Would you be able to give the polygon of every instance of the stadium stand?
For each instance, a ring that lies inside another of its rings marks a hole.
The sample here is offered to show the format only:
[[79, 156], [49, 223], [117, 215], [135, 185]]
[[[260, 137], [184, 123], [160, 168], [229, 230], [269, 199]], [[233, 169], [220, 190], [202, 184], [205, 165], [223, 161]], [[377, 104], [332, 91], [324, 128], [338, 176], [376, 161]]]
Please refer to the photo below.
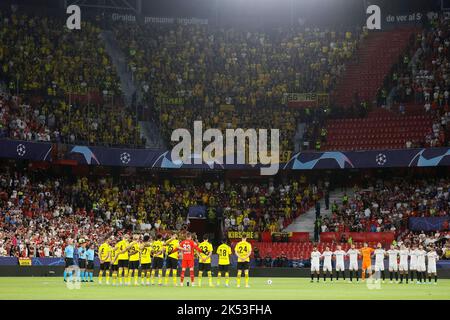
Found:
[[[281, 150], [294, 150], [294, 137], [299, 121], [309, 122], [308, 139], [320, 139], [322, 143], [309, 145], [319, 150], [362, 150], [446, 145], [448, 130], [448, 21], [435, 19], [427, 30], [403, 29], [366, 35], [365, 31], [339, 32], [308, 28], [267, 32], [229, 29], [212, 30], [203, 25], [167, 26], [116, 24], [115, 34], [127, 56], [135, 80], [145, 92], [144, 100], [153, 107], [162, 132], [168, 140], [173, 129], [192, 126], [193, 120], [202, 120], [207, 128], [281, 128]], [[299, 260], [308, 259], [313, 245], [306, 235], [292, 235], [293, 242], [272, 242], [272, 234], [280, 232], [296, 217], [308, 210], [322, 195], [321, 187], [289, 180], [289, 184], [257, 183], [228, 184], [196, 180], [149, 182], [135, 177], [118, 181], [83, 177], [74, 180], [64, 175], [43, 177], [38, 174], [29, 174], [6, 168], [0, 175], [0, 255], [25, 256], [60, 256], [67, 236], [82, 236], [97, 243], [102, 235], [133, 230], [152, 232], [184, 231], [189, 207], [196, 205], [206, 206], [205, 213], [214, 217], [218, 207], [223, 208], [224, 232], [242, 231], [261, 232], [261, 241], [256, 244], [261, 258]], [[139, 137], [136, 115], [120, 103], [121, 90], [114, 67], [98, 39], [100, 28], [85, 22], [81, 33], [67, 33], [53, 27], [56, 20], [17, 15], [0, 16], [0, 53], [1, 77], [7, 84], [9, 92], [0, 94], [0, 137], [32, 141], [46, 141], [95, 145], [140, 147], [146, 144]], [[358, 190], [348, 203], [332, 204], [332, 215], [319, 220], [321, 235], [320, 249], [342, 242], [345, 251], [350, 246], [349, 235], [358, 248], [364, 241], [389, 243], [394, 240], [423, 241], [448, 237], [447, 233], [423, 237], [408, 230], [408, 217], [448, 215], [448, 180], [438, 181], [429, 180], [421, 183], [394, 183]], [[281, 103], [285, 93], [293, 92], [331, 92], [336, 106], [322, 106], [316, 110], [290, 108]], [[365, 103], [376, 99], [381, 87], [380, 108], [368, 112]], [[398, 110], [388, 110], [385, 99], [391, 88]], [[103, 100], [104, 94], [119, 96], [116, 104]], [[407, 53], [389, 73], [406, 46]], [[409, 63], [415, 51], [414, 65]], [[386, 82], [386, 75], [394, 79]], [[336, 114], [344, 119], [333, 119]]]
[[69, 32], [64, 28], [55, 27], [63, 24], [59, 19], [22, 14], [7, 14], [0, 12], [0, 65], [2, 69], [0, 79], [6, 84], [9, 94], [3, 89], [0, 99], [1, 108], [0, 120], [1, 124], [0, 133], [2, 137], [25, 140], [104, 145], [111, 146], [127, 146], [142, 147], [146, 142], [140, 137], [135, 115], [121, 104], [121, 88], [114, 67], [99, 40], [100, 29], [89, 22], [83, 22], [83, 32]]
[[12, 14], [0, 13], [2, 22], [0, 33], [0, 64], [5, 78], [11, 91], [30, 92], [52, 96], [59, 96], [70, 93], [72, 94], [101, 93], [104, 89], [116, 94], [120, 93], [119, 81], [103, 46], [99, 44], [98, 40], [100, 29], [89, 22], [83, 22], [82, 32], [71, 32], [66, 28], [60, 28], [59, 25], [65, 25], [63, 21], [55, 18], [32, 16], [25, 14]]
[[330, 120], [327, 123], [327, 140], [326, 145], [321, 149], [326, 150], [343, 150], [400, 149], [406, 147], [408, 141], [417, 146], [425, 146], [426, 137], [432, 126], [433, 117], [424, 113], [419, 115], [407, 115], [397, 114], [391, 111], [380, 108], [369, 113], [367, 117], [363, 118], [353, 118]]
[[[343, 105], [356, 105], [374, 100], [378, 91], [377, 104], [382, 108], [372, 111], [364, 118], [352, 117], [337, 120], [329, 119], [326, 123], [326, 137], [322, 139], [322, 150], [351, 150], [394, 149], [431, 146], [447, 146], [448, 137], [448, 85], [447, 56], [449, 39], [448, 28], [448, 20], [441, 16], [431, 20], [429, 27], [422, 30], [408, 29], [389, 32], [370, 35], [374, 44], [385, 39], [385, 45], [363, 46], [357, 53], [357, 57], [361, 55], [360, 64], [365, 70], [359, 70], [357, 64], [348, 68], [343, 81], [337, 85], [336, 103]], [[358, 92], [359, 96], [352, 96], [352, 92]], [[385, 48], [389, 49], [386, 55]]]
[[51, 246], [53, 253], [67, 236], [77, 235], [95, 241], [102, 236], [124, 231], [147, 231], [151, 233], [170, 231], [180, 231], [184, 229], [188, 212], [191, 206], [203, 205], [208, 216], [212, 213], [215, 217], [223, 207], [225, 231], [279, 231], [294, 218], [309, 208], [320, 196], [319, 189], [312, 185], [304, 185], [294, 181], [290, 184], [261, 186], [254, 184], [225, 184], [185, 180], [176, 182], [167, 180], [161, 183], [151, 183], [135, 178], [118, 183], [106, 178], [97, 179], [79, 178], [72, 182], [69, 177], [59, 176], [40, 177], [35, 174], [20, 173], [12, 170], [10, 174], [4, 173], [0, 176], [0, 211], [1, 239], [7, 238], [8, 243], [18, 243], [37, 242]]

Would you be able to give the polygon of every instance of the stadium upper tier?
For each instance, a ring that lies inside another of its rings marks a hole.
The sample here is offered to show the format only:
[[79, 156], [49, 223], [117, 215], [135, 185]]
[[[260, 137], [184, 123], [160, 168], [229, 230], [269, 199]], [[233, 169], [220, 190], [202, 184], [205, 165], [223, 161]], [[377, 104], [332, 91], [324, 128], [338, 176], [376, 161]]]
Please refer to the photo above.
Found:
[[52, 18], [15, 14], [10, 15], [0, 12], [0, 79], [9, 90], [9, 94], [4, 90], [0, 90], [0, 136], [23, 140], [44, 141], [115, 146], [142, 146], [146, 144], [140, 137], [135, 117], [132, 112], [112, 101], [114, 96], [119, 100], [121, 94], [120, 83], [114, 67], [99, 37], [100, 29], [89, 22], [83, 22], [81, 31], [69, 31], [65, 26], [65, 21]]
[[[124, 53], [138, 91], [144, 94], [135, 96], [141, 112], [140, 116], [123, 105], [119, 77], [100, 36], [101, 30], [93, 23], [83, 21], [82, 30], [68, 31], [62, 20], [15, 14], [0, 13], [0, 77], [11, 93], [1, 97], [0, 136], [16, 139], [98, 145], [141, 147], [146, 144], [144, 131], [148, 130], [147, 138], [155, 136], [155, 130], [159, 130], [168, 147], [173, 129], [192, 128], [195, 120], [203, 121], [203, 128], [280, 129], [280, 145], [283, 161], [288, 161], [293, 150], [305, 149], [328, 150], [364, 150], [447, 145], [448, 97], [448, 21], [440, 18], [432, 20], [426, 29], [400, 29], [370, 34], [361, 29], [338, 31], [301, 27], [259, 30], [225, 28], [221, 29], [203, 25], [162, 25], [122, 23], [115, 24], [113, 35]], [[317, 108], [295, 108], [286, 103], [286, 93], [329, 93], [329, 102], [321, 101]], [[379, 86], [378, 105], [389, 104], [394, 112], [398, 107], [400, 115], [384, 111], [381, 117], [367, 116], [369, 107]], [[145, 117], [153, 118], [156, 128], [142, 129], [136, 124]], [[399, 63], [395, 64], [395, 55], [400, 55]], [[423, 112], [416, 109], [424, 104]], [[112, 96], [116, 97], [115, 102], [107, 98]], [[392, 73], [387, 73], [393, 63]], [[305, 124], [303, 133], [301, 123]]]
[[0, 63], [2, 70], [2, 78], [6, 81], [11, 91], [28, 92], [47, 95], [51, 97], [72, 94], [85, 94], [89, 92], [102, 92], [106, 90], [111, 94], [120, 94], [120, 89], [118, 77], [104, 46], [99, 39], [100, 29], [89, 22], [83, 21], [81, 31], [70, 31], [65, 26], [65, 20], [24, 14], [8, 14], [0, 12]]
[[[308, 131], [313, 133], [310, 145], [325, 150], [360, 150], [447, 146], [449, 132], [447, 123], [450, 119], [448, 110], [450, 79], [448, 53], [450, 42], [449, 21], [442, 16], [429, 20], [429, 26], [421, 30], [394, 30], [385, 34], [385, 50], [391, 50], [400, 44], [398, 34], [404, 34], [409, 41], [403, 41], [406, 45], [397, 57], [397, 61], [389, 63], [391, 71], [383, 76], [385, 81], [381, 84], [379, 75], [382, 69], [386, 69], [386, 60], [392, 60], [392, 55], [381, 55], [383, 46], [374, 47], [370, 56], [365, 46], [356, 52], [357, 60], [365, 60], [373, 70], [367, 70], [365, 66], [361, 66], [361, 74], [356, 74], [354, 68], [351, 75], [344, 74], [343, 81], [338, 88], [338, 101], [351, 100], [350, 107], [354, 110], [345, 117], [336, 113], [333, 114], [341, 119], [336, 120], [331, 117], [324, 117], [318, 123], [327, 129], [321, 131], [314, 123]], [[369, 112], [364, 96], [378, 86], [379, 90], [376, 106], [383, 109]], [[360, 91], [359, 87], [366, 87], [367, 91]], [[388, 39], [397, 39], [394, 43]]]
[[139, 86], [143, 88], [146, 100], [155, 107], [158, 114], [163, 134], [169, 141], [172, 130], [179, 128], [192, 128], [194, 120], [203, 120], [204, 127], [221, 128], [280, 128], [282, 149], [292, 151], [294, 147], [293, 138], [302, 112], [286, 106], [282, 99], [286, 93], [299, 93], [312, 92], [328, 93], [334, 86], [363, 36], [360, 30], [348, 30], [344, 32], [306, 28], [279, 29], [270, 31], [255, 31], [232, 29], [215, 29], [211, 27], [194, 25], [184, 26], [166, 26], [122, 24], [115, 28], [115, 34], [128, 58], [130, 67]]

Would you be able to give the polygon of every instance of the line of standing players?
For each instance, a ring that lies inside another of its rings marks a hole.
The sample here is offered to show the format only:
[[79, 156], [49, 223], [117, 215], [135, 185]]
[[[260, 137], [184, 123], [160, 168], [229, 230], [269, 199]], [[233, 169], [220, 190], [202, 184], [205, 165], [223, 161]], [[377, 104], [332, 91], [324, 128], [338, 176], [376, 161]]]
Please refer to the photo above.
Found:
[[[98, 279], [99, 284], [103, 283], [104, 277], [107, 284], [118, 285], [130, 285], [134, 277], [134, 285], [154, 285], [157, 277], [158, 285], [168, 285], [171, 274], [174, 286], [183, 286], [185, 273], [189, 268], [192, 287], [196, 285], [194, 281], [194, 260], [197, 255], [199, 264], [198, 277], [198, 286], [202, 285], [203, 274], [207, 274], [209, 286], [213, 286], [211, 266], [211, 257], [213, 253], [213, 247], [205, 234], [202, 243], [192, 240], [193, 234], [186, 233], [181, 241], [175, 233], [167, 240], [163, 240], [162, 234], [158, 234], [154, 240], [147, 234], [143, 235], [135, 234], [131, 237], [126, 233], [119, 240], [112, 236], [105, 239], [98, 249], [98, 255], [100, 262], [100, 269]], [[66, 268], [64, 272], [64, 281], [73, 276], [74, 253], [77, 249], [78, 261], [77, 275], [81, 282], [87, 281], [84, 276], [86, 271], [93, 283], [94, 255], [94, 244], [87, 245], [84, 240], [80, 239], [78, 248], [74, 248], [73, 240], [69, 238], [65, 250]], [[249, 287], [249, 265], [252, 248], [250, 244], [244, 236], [241, 241], [236, 244], [234, 252], [237, 257], [237, 286], [240, 287], [241, 277], [243, 272], [246, 287]], [[231, 247], [224, 240], [215, 251], [218, 256], [218, 264], [217, 285], [221, 285], [222, 274], [225, 278], [225, 286], [229, 286], [229, 279], [230, 257], [232, 253]], [[181, 265], [180, 283], [178, 284], [178, 258], [182, 258]], [[165, 273], [163, 278], [164, 260], [165, 262]]]
[[[333, 275], [332, 260], [335, 260], [336, 280], [339, 280], [340, 272], [344, 280], [346, 280], [344, 259], [348, 256], [349, 262], [348, 267], [350, 280], [348, 281], [353, 283], [353, 275], [359, 281], [359, 269], [358, 259], [362, 256], [361, 273], [363, 282], [368, 274], [370, 278], [376, 273], [385, 283], [385, 257], [388, 256], [388, 269], [390, 273], [390, 283], [393, 283], [394, 277], [396, 282], [401, 283], [405, 280], [407, 284], [409, 279], [413, 283], [415, 274], [417, 280], [416, 284], [425, 284], [428, 276], [429, 283], [432, 284], [432, 277], [434, 277], [434, 284], [437, 284], [437, 277], [436, 262], [440, 259], [434, 247], [429, 247], [426, 251], [422, 245], [412, 245], [412, 247], [402, 244], [399, 249], [395, 245], [391, 245], [389, 250], [385, 250], [379, 242], [376, 248], [370, 248], [366, 242], [360, 250], [357, 250], [354, 243], [346, 253], [339, 244], [334, 252], [327, 247], [321, 254], [315, 245], [311, 254], [311, 282], [314, 282], [314, 277], [317, 276], [317, 282], [319, 282], [320, 272], [320, 260], [323, 260], [322, 272], [324, 281], [326, 281], [327, 275], [333, 282]], [[375, 256], [375, 265], [372, 269], [372, 257]]]

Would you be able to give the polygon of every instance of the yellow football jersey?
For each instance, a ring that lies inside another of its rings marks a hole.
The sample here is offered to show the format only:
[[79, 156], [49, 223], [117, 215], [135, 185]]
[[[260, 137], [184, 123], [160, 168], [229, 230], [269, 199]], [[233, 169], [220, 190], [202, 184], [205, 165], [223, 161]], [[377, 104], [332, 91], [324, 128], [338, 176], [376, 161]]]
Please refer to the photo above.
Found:
[[211, 263], [211, 259], [209, 256], [205, 261], [201, 260], [201, 258], [206, 258], [209, 254], [213, 252], [213, 249], [212, 244], [207, 241], [203, 241], [203, 242], [199, 244], [199, 247], [202, 251], [202, 253], [200, 253], [200, 258], [199, 263]]
[[178, 260], [178, 251], [174, 252], [171, 252], [175, 249], [179, 247], [179, 240], [175, 239], [172, 239], [166, 246], [166, 255], [169, 257], [174, 258]]
[[[164, 245], [162, 241], [157, 240], [152, 243], [152, 247], [153, 257], [163, 258], [163, 250], [162, 250]], [[162, 252], [160, 254], [156, 254], [160, 251]]]
[[221, 265], [229, 265], [230, 263], [230, 256], [232, 253], [231, 247], [226, 244], [221, 244], [217, 249], [216, 253], [218, 254], [218, 264]]
[[111, 253], [111, 260], [113, 263], [113, 265], [118, 265], [118, 260], [119, 259], [115, 260], [115, 255], [116, 257], [118, 250], [119, 252], [118, 248], [112, 248]]
[[99, 258], [104, 262], [111, 262], [111, 253], [112, 249], [110, 245], [109, 244], [105, 242], [99, 248]]
[[135, 242], [131, 247], [129, 250], [129, 261], [139, 261], [139, 256], [140, 248], [139, 243]]
[[[128, 241], [124, 239], [122, 240], [116, 244], [116, 248], [118, 248], [118, 252], [122, 252], [121, 251], [126, 249], [129, 245]], [[118, 259], [121, 260], [128, 260], [129, 258], [129, 256], [128, 251], [123, 252], [125, 253], [119, 254]]]
[[145, 243], [141, 250], [140, 260], [141, 264], [147, 264], [151, 263], [151, 247], [149, 243]]
[[246, 241], [240, 241], [240, 242], [236, 244], [235, 251], [236, 254], [238, 258], [238, 262], [248, 262], [250, 261], [250, 257], [246, 258], [243, 258], [247, 255], [251, 253], [252, 247], [250, 243]]

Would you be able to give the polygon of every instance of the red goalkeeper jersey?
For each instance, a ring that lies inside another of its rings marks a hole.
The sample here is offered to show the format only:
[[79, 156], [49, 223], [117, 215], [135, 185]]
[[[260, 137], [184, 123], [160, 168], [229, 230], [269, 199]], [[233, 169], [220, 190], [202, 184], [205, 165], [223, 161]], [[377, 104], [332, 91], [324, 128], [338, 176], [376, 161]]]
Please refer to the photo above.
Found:
[[183, 260], [194, 260], [194, 250], [196, 250], [201, 253], [201, 249], [197, 246], [193, 240], [183, 240], [179, 245], [179, 246], [178, 250], [183, 252]]

